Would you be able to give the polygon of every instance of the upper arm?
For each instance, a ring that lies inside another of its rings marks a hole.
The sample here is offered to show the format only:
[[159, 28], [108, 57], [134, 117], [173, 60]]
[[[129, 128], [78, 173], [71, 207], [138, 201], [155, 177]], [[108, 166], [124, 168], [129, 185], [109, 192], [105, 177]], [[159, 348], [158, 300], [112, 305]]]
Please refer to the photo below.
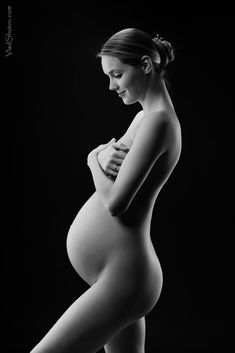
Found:
[[123, 161], [117, 177], [113, 185], [109, 209], [112, 215], [116, 215], [125, 212], [129, 205], [146, 178], [155, 162], [166, 149], [166, 141], [167, 121], [164, 117], [163, 113], [156, 113], [143, 120], [140, 127], [137, 131], [133, 144], [130, 150]]

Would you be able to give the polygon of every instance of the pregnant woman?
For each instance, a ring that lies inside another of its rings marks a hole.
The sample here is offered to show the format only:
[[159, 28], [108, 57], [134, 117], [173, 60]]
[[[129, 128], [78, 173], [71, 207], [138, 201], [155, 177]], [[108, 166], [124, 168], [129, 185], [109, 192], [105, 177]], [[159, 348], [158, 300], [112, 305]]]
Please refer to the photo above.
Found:
[[107, 40], [98, 55], [101, 59], [102, 69], [109, 79], [109, 89], [117, 94], [126, 106], [138, 102], [143, 108], [134, 118], [126, 132], [118, 141], [112, 140], [106, 144], [102, 144], [90, 152], [87, 159], [96, 190], [79, 211], [69, 230], [67, 241], [67, 249], [70, 260], [77, 273], [90, 285], [89, 289], [74, 302], [33, 350], [30, 353], [94, 353], [104, 347], [106, 353], [143, 353], [145, 341], [145, 317], [153, 308], [157, 302], [161, 292], [163, 279], [160, 264], [151, 240], [150, 233], [152, 213], [157, 196], [177, 163], [181, 150], [181, 130], [165, 81], [165, 68], [174, 58], [173, 49], [169, 42], [164, 40], [158, 36], [152, 39], [147, 33], [133, 28], [120, 31]]

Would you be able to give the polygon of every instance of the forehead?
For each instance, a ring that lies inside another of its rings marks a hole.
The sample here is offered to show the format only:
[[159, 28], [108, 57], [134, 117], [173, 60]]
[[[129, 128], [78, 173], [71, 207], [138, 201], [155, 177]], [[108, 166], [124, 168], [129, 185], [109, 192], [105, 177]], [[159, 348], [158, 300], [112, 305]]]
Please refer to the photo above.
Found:
[[103, 55], [101, 58], [101, 62], [102, 68], [105, 74], [109, 74], [112, 71], [118, 70], [122, 70], [124, 69], [126, 65], [120, 61], [121, 60], [116, 57], [108, 56], [107, 55]]

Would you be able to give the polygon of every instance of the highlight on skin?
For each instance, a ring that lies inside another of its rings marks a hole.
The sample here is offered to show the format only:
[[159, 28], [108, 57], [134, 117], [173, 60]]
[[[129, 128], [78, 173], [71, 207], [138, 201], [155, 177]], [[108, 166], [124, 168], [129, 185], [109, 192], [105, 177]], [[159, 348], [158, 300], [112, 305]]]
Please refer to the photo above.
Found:
[[[145, 318], [158, 302], [163, 287], [163, 272], [151, 238], [165, 236], [157, 230], [151, 235], [151, 226], [153, 211], [157, 197], [173, 171], [180, 157], [181, 149], [181, 129], [172, 101], [165, 84], [165, 69], [174, 57], [173, 49], [170, 43], [157, 36], [152, 39], [150, 35], [137, 29], [129, 28], [115, 34], [105, 42], [98, 54], [104, 74], [109, 77], [109, 90], [126, 105], [137, 103], [143, 108], [133, 117], [128, 128], [120, 138], [115, 141], [109, 136], [106, 142], [101, 144], [88, 153], [86, 166], [90, 170], [95, 189], [84, 204], [78, 211], [69, 229], [66, 242], [68, 257], [74, 269], [89, 287], [65, 312], [30, 353], [92, 353], [104, 348], [106, 353], [128, 352], [145, 353]], [[83, 184], [78, 184], [77, 189], [82, 188]]]

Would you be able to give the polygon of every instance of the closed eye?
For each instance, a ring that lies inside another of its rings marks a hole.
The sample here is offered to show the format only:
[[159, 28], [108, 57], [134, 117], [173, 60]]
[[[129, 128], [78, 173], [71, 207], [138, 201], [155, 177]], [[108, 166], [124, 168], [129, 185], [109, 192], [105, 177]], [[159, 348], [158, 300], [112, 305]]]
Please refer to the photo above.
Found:
[[122, 74], [117, 74], [119, 75], [114, 75], [114, 78], [120, 79], [122, 76]]

